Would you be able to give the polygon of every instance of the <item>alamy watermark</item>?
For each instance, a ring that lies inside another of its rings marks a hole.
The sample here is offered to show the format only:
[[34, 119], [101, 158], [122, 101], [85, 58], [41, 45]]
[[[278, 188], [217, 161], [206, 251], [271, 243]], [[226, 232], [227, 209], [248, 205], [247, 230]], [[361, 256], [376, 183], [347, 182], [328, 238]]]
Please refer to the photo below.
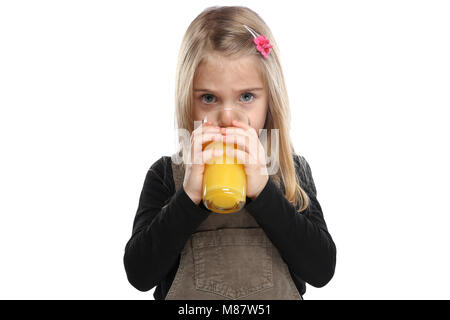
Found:
[[[234, 157], [241, 164], [257, 165], [259, 163], [265, 165], [268, 174], [272, 175], [277, 173], [279, 169], [279, 129], [270, 129], [270, 156], [269, 153], [267, 140], [268, 138], [267, 129], [260, 129], [258, 135], [260, 141], [254, 141], [257, 139], [247, 139], [243, 136], [238, 140], [226, 141], [228, 149], [223, 150], [226, 156], [215, 156], [213, 161], [217, 164], [227, 164], [234, 163]], [[202, 144], [198, 144], [191, 146], [191, 134], [187, 129], [179, 128], [176, 131], [177, 142], [182, 149], [188, 151], [187, 159], [185, 164], [200, 164], [204, 163], [202, 156]], [[176, 164], [181, 164], [185, 161], [181, 155], [177, 153], [172, 155], [172, 162]], [[197, 128], [201, 123], [201, 121], [194, 121], [194, 127]], [[240, 151], [235, 151], [233, 147], [235, 141]], [[255, 157], [245, 157], [250, 154]], [[261, 174], [265, 171], [262, 167]], [[190, 155], [193, 151], [194, 156]], [[248, 132], [249, 135], [253, 133]], [[225, 163], [223, 160], [225, 157]]]

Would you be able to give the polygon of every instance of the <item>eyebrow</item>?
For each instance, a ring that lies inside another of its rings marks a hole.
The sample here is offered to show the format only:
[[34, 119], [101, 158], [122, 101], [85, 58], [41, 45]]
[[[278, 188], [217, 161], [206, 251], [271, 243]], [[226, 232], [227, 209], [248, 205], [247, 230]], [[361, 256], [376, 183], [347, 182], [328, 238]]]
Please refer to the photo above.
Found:
[[[242, 91], [257, 91], [265, 89], [260, 87], [256, 87], [254, 88], [247, 88], [239, 90], [237, 90], [237, 92]], [[195, 91], [210, 92], [214, 92], [214, 90], [203, 88], [198, 88], [193, 90]]]

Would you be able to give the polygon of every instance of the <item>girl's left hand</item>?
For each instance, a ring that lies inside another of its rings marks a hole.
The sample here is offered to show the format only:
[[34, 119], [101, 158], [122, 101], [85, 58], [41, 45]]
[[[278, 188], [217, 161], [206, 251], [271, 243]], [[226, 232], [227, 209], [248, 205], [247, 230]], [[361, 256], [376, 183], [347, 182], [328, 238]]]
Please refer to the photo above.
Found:
[[246, 124], [236, 120], [232, 120], [233, 127], [221, 128], [222, 134], [224, 133], [223, 142], [230, 143], [236, 143], [239, 148], [235, 149], [227, 148], [226, 153], [235, 156], [239, 163], [243, 164], [244, 166], [247, 177], [247, 197], [253, 200], [257, 197], [267, 184], [269, 178], [266, 163], [265, 150], [260, 141], [257, 133], [255, 129]]

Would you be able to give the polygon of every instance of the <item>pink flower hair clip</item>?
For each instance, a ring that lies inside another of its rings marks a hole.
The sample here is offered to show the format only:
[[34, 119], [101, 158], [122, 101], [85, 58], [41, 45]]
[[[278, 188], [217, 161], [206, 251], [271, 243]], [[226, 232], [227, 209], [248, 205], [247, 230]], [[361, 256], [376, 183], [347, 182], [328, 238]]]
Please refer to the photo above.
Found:
[[269, 41], [264, 35], [260, 35], [255, 31], [246, 25], [243, 25], [252, 35], [254, 37], [253, 41], [256, 45], [256, 49], [263, 55], [265, 59], [268, 59], [268, 55], [270, 54], [270, 50], [273, 46], [269, 43]]

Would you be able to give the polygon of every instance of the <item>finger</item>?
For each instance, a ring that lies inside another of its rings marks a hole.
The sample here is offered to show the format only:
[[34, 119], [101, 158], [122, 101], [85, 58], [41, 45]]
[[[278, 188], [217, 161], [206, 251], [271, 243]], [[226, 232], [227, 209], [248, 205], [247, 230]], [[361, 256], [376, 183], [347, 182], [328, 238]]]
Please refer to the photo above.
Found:
[[191, 136], [191, 148], [197, 148], [203, 144], [204, 142], [202, 136], [210, 134], [218, 134], [222, 135], [220, 133], [219, 127], [206, 126], [204, 127], [200, 127], [193, 131], [193, 133]]
[[212, 124], [212, 122], [208, 121], [210, 122], [203, 123], [196, 128], [192, 133], [193, 134], [204, 131], [205, 130], [209, 128], [220, 128], [217, 126]]
[[243, 122], [237, 120], [233, 120], [232, 123], [233, 126], [242, 129], [250, 134], [258, 135], [255, 129], [249, 125]]
[[201, 136], [200, 136], [195, 139], [201, 139], [201, 145], [205, 144], [206, 142], [213, 141], [223, 141], [223, 137], [220, 133], [216, 133], [212, 132], [213, 133], [206, 133]]
[[220, 132], [220, 127], [212, 125], [203, 124], [200, 126], [192, 132], [192, 135], [198, 135], [207, 132]]
[[256, 129], [252, 127], [248, 124], [247, 123], [236, 120], [233, 120], [232, 122], [233, 126], [240, 128], [241, 128], [248, 133], [253, 136], [258, 137], [259, 137], [259, 135]]
[[245, 129], [237, 127], [227, 127], [225, 128], [221, 128], [221, 133], [225, 135], [233, 134], [237, 134], [249, 136], [255, 136], [255, 134], [254, 130], [250, 129]]
[[225, 135], [223, 141], [227, 143], [236, 143], [237, 147], [242, 150], [247, 152], [257, 158], [261, 157], [261, 153], [264, 153], [264, 148], [261, 144], [260, 140], [257, 138], [253, 136], [244, 136], [232, 134], [230, 135]]
[[190, 164], [201, 164], [202, 162], [201, 157], [201, 153], [203, 141], [202, 135], [205, 133], [214, 133], [219, 134], [221, 129], [217, 126], [213, 126], [211, 122], [203, 123], [194, 130], [192, 132], [190, 136], [189, 146], [188, 151], [189, 152], [187, 160]]
[[223, 149], [219, 149], [214, 148], [210, 149], [209, 149], [202, 152], [202, 160], [204, 164], [213, 164], [218, 157], [223, 158], [221, 157], [223, 154]]
[[228, 144], [236, 144], [238, 148], [247, 152], [249, 152], [250, 148], [249, 143], [251, 142], [250, 141], [249, 137], [240, 135], [232, 134], [231, 135], [227, 135], [223, 136], [223, 142], [227, 143]]
[[242, 128], [246, 130], [250, 128], [252, 128], [247, 124], [238, 120], [233, 120], [232, 123], [232, 125]]
[[250, 154], [244, 151], [239, 149], [231, 148], [227, 147], [225, 150], [225, 154], [227, 158], [226, 161], [228, 161], [225, 163], [229, 163], [230, 160], [228, 158], [235, 158], [238, 164], [242, 164], [246, 165], [251, 164], [256, 164], [256, 162]]
[[222, 135], [219, 133], [210, 132], [212, 133], [205, 133], [201, 135], [198, 135], [194, 136], [192, 146], [191, 144], [191, 149], [194, 149], [191, 151], [193, 154], [192, 159], [193, 163], [197, 164], [201, 164], [203, 163], [201, 154], [203, 149], [203, 144], [204, 144], [210, 141], [219, 141], [222, 139]]

